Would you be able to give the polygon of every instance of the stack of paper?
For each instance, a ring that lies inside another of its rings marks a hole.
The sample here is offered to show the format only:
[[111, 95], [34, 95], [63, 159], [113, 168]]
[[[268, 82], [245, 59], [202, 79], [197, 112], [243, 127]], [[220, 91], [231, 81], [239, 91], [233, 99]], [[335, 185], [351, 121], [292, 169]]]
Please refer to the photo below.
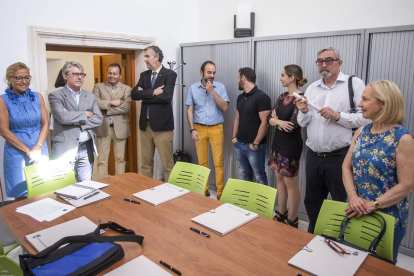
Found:
[[75, 184], [70, 185], [61, 189], [55, 191], [54, 193], [60, 196], [69, 197], [69, 198], [78, 199], [94, 192], [97, 189], [90, 187], [75, 183]]
[[230, 204], [226, 203], [218, 207], [196, 217], [191, 220], [206, 227], [222, 235], [224, 235], [232, 231], [245, 224], [258, 217], [259, 215], [255, 213]]
[[22, 206], [17, 208], [16, 211], [17, 212], [28, 215], [35, 219], [39, 221], [51, 221], [58, 217], [59, 217], [69, 212], [76, 208], [70, 205], [61, 203], [53, 199], [49, 198], [47, 198]]
[[330, 275], [343, 276], [354, 275], [367, 256], [367, 252], [360, 251], [348, 246], [340, 244], [340, 247], [352, 254], [346, 254], [342, 255], [336, 252], [328, 246], [328, 244], [324, 241], [324, 237], [316, 236], [311, 241], [311, 242], [288, 261], [288, 264], [298, 268], [308, 273], [315, 275]]
[[108, 273], [103, 276], [107, 276], [130, 275], [151, 276], [165, 276], [172, 275], [156, 264], [143, 255], [142, 255]]
[[69, 236], [80, 235], [84, 235], [93, 232], [98, 226], [84, 216], [72, 220], [40, 231], [28, 235], [24, 238], [39, 252], [54, 244], [62, 238]]
[[101, 189], [105, 187], [109, 186], [109, 184], [107, 184], [95, 181], [89, 180], [90, 181], [85, 181], [77, 183], [75, 184], [81, 184], [81, 185], [90, 187], [96, 189]]
[[166, 202], [182, 196], [189, 193], [190, 191], [186, 189], [180, 187], [169, 183], [165, 183], [158, 186], [134, 194], [132, 195], [155, 206], [159, 205]]

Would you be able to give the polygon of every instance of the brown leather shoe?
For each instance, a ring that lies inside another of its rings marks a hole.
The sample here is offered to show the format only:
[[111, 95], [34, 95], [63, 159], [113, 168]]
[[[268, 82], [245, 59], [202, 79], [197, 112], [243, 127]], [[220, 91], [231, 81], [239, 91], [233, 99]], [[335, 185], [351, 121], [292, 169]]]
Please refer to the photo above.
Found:
[[205, 193], [206, 198], [207, 197], [210, 197], [210, 193], [208, 189]]

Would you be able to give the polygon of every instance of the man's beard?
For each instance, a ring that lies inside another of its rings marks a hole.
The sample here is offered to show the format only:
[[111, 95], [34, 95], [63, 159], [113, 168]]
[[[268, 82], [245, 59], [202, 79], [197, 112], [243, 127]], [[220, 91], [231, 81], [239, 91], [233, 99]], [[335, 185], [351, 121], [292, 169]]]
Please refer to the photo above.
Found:
[[322, 70], [320, 73], [320, 74], [323, 78], [327, 78], [333, 75], [332, 74], [331, 72], [326, 70]]
[[207, 82], [213, 83], [214, 79], [214, 78], [209, 79], [207, 78], [203, 78], [206, 84], [209, 83]]
[[152, 70], [154, 69], [154, 66], [149, 63], [147, 65], [146, 63], [147, 69]]
[[244, 86], [243, 88], [242, 84], [238, 83], [240, 84], [238, 84], [239, 90], [243, 91], [244, 90]]

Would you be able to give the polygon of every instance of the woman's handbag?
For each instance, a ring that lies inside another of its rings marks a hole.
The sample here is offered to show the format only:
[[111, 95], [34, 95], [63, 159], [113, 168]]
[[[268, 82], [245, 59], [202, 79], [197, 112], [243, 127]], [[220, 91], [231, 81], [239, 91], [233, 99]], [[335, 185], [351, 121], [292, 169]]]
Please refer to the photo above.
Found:
[[[80, 275], [84, 276], [89, 275], [95, 275], [118, 261], [124, 257], [124, 252], [121, 245], [114, 243], [115, 241], [130, 242], [135, 242], [142, 244], [144, 237], [135, 234], [133, 230], [127, 229], [114, 222], [109, 222], [104, 224], [100, 224], [94, 232], [85, 235], [65, 237], [58, 241], [54, 244], [35, 255], [31, 254], [19, 255], [20, 265], [23, 271], [24, 275], [36, 275], [40, 276], [51, 275], [69, 275], [74, 276]], [[100, 230], [108, 228], [124, 234], [116, 236], [100, 236]]]
[[362, 248], [356, 245], [350, 243], [345, 240], [345, 232], [348, 225], [351, 219], [347, 217], [344, 218], [341, 224], [341, 230], [338, 238], [332, 237], [322, 234], [322, 236], [328, 239], [334, 240], [334, 241], [351, 247], [361, 251], [368, 252], [372, 256], [387, 262], [394, 264], [394, 262], [381, 256], [380, 256], [375, 252], [381, 240], [384, 235], [386, 228], [386, 222], [382, 216], [375, 213], [371, 213], [364, 216], [370, 216], [376, 219], [379, 223], [381, 229], [376, 237], [372, 241], [368, 248], [369, 249]]

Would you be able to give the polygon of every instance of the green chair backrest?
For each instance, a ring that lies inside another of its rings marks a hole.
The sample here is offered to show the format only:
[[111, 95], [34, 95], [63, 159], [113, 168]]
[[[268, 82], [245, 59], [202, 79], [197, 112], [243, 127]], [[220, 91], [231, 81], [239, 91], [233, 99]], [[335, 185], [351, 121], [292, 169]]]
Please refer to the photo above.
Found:
[[[315, 228], [314, 234], [318, 235], [325, 234], [334, 237], [338, 237], [340, 232], [342, 220], [346, 217], [344, 209], [349, 206], [349, 204], [330, 200], [325, 200], [320, 211]], [[364, 216], [358, 219], [354, 218], [350, 220], [345, 231], [344, 239], [350, 243], [365, 249], [368, 249], [373, 239], [377, 236], [381, 229], [380, 223], [374, 218], [370, 216]], [[395, 218], [387, 214], [377, 211], [374, 213], [381, 215], [384, 219], [386, 223], [386, 229], [384, 235], [377, 248], [376, 253], [381, 256], [392, 261], [393, 261], [393, 252], [394, 230]]]
[[265, 185], [247, 181], [229, 178], [227, 182], [222, 195], [220, 201], [234, 205], [258, 214], [265, 217], [272, 219], [276, 200], [277, 190], [271, 187]]
[[206, 185], [208, 181], [209, 175], [211, 170], [208, 168], [190, 163], [182, 162], [177, 161], [174, 166], [167, 182], [175, 185], [189, 190], [198, 194], [205, 195], [205, 191]]
[[20, 276], [24, 275], [18, 263], [6, 256], [5, 255], [2, 243], [0, 241], [0, 275], [7, 275]]
[[24, 172], [26, 179], [28, 192], [27, 197], [29, 198], [52, 191], [54, 191], [77, 182], [73, 171], [70, 164], [62, 162], [59, 160], [53, 160], [46, 163], [41, 163], [25, 167]]

